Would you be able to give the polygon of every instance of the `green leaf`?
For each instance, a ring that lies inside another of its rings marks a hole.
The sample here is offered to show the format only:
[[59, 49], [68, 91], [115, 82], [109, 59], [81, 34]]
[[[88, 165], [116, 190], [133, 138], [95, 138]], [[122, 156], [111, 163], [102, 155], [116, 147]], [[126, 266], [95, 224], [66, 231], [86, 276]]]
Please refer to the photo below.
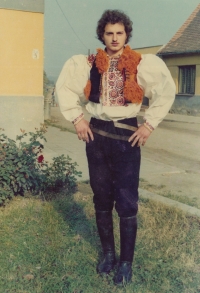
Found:
[[36, 141], [34, 141], [34, 143], [33, 141], [31, 145], [34, 146], [40, 146], [42, 144], [40, 142]]

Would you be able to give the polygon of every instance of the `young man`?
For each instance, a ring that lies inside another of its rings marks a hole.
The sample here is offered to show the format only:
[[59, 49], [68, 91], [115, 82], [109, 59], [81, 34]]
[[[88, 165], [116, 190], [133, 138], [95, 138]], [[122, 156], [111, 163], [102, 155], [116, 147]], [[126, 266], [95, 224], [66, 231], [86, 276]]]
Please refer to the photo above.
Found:
[[[93, 199], [96, 215], [96, 222], [104, 254], [104, 258], [97, 268], [98, 273], [106, 274], [113, 270], [115, 263], [115, 248], [113, 232], [112, 211], [114, 204], [120, 219], [120, 259], [118, 269], [114, 278], [115, 285], [130, 282], [132, 275], [132, 265], [137, 229], [138, 192], [140, 161], [140, 146], [145, 144], [151, 133], [167, 114], [174, 100], [175, 94], [175, 85], [167, 68], [162, 60], [152, 54], [142, 55], [132, 50], [127, 44], [131, 37], [132, 23], [127, 15], [117, 10], [106, 10], [97, 24], [97, 37], [105, 46], [105, 50], [98, 49], [96, 55], [85, 56], [81, 55], [74, 56], [65, 63], [56, 85], [57, 94], [61, 111], [65, 118], [73, 123], [79, 139], [85, 141], [90, 177], [90, 182], [94, 195]], [[144, 115], [144, 123], [138, 127], [136, 118], [141, 108], [143, 95], [152, 100], [151, 105]], [[83, 103], [87, 103], [86, 108], [92, 117], [90, 123], [85, 120], [82, 110]]]

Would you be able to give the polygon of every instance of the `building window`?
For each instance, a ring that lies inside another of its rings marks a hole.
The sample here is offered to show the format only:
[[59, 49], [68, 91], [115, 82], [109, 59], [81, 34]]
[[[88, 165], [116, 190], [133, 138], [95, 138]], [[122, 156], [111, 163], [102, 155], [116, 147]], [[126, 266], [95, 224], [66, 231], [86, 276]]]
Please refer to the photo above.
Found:
[[196, 70], [196, 66], [180, 66], [179, 69], [179, 94], [194, 94], [195, 92], [195, 80]]

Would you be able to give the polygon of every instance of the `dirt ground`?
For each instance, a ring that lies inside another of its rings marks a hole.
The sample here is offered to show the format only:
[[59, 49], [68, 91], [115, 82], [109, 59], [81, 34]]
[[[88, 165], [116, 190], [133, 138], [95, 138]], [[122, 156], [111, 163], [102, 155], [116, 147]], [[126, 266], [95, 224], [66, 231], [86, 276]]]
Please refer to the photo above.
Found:
[[[140, 182], [141, 187], [160, 194], [171, 194], [172, 198], [177, 199], [179, 197], [186, 198], [194, 203], [198, 207], [200, 207], [200, 118], [193, 121], [186, 116], [179, 116], [176, 120], [174, 114], [167, 119], [164, 120], [150, 136], [146, 144], [142, 149], [141, 184]], [[70, 132], [74, 132], [74, 126], [64, 118], [60, 112], [59, 107], [51, 107], [51, 125], [63, 128], [63, 130], [69, 130]], [[142, 116], [142, 112], [138, 118], [139, 124], [143, 121]], [[89, 121], [90, 115], [85, 112], [85, 116]]]

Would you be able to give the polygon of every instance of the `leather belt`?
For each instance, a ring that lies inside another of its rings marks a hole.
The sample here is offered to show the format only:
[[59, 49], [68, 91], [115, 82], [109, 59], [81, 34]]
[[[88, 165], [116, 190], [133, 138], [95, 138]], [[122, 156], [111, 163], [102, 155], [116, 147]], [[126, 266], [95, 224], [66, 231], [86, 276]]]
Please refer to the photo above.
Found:
[[136, 127], [121, 123], [118, 122], [114, 122], [114, 126], [118, 128], [128, 129], [129, 130], [135, 131], [139, 128]]
[[[94, 125], [90, 124], [90, 127], [92, 131], [93, 132], [106, 137], [119, 140], [128, 141], [128, 139], [131, 137], [129, 136], [125, 136], [114, 134], [98, 129], [92, 126]], [[138, 128], [121, 123], [115, 122], [114, 121], [114, 126], [120, 128], [128, 129], [134, 131], [136, 131]]]

